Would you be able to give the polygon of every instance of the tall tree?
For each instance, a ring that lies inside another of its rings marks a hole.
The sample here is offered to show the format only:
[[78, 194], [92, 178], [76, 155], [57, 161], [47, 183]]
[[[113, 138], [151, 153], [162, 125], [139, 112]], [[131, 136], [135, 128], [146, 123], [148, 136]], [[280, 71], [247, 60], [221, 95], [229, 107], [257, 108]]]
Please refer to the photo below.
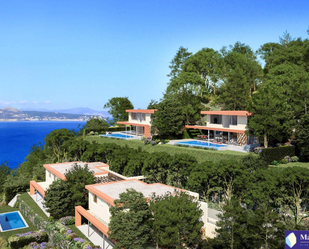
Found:
[[44, 202], [43, 204], [44, 206], [53, 218], [58, 219], [65, 216], [74, 215], [74, 204], [71, 199], [72, 198], [72, 194], [69, 187], [69, 183], [66, 181], [61, 180], [57, 180], [52, 182], [49, 186], [46, 192], [46, 197], [44, 198]]
[[150, 208], [154, 218], [153, 225], [153, 238], [156, 244], [156, 248], [160, 247], [192, 248], [194, 249], [201, 239], [201, 230], [203, 223], [200, 219], [202, 212], [199, 206], [198, 202], [196, 202], [192, 196], [190, 196], [184, 192], [175, 192], [173, 195], [170, 193], [163, 196], [159, 196], [153, 195], [150, 200]]
[[68, 183], [69, 189], [72, 195], [71, 197], [71, 201], [74, 205], [72, 206], [82, 206], [87, 209], [88, 209], [88, 190], [85, 189], [85, 185], [90, 185], [95, 183], [95, 179], [94, 172], [90, 170], [87, 164], [83, 167], [75, 163], [71, 169], [69, 170], [64, 174], [66, 178]]
[[107, 103], [105, 104], [103, 108], [105, 109], [107, 108], [109, 109], [108, 113], [112, 115], [113, 119], [114, 122], [121, 121], [127, 121], [128, 119], [128, 113], [125, 111], [128, 109], [133, 109], [134, 107], [130, 100], [129, 101], [128, 97], [114, 97], [110, 99], [109, 99]]
[[178, 50], [176, 54], [171, 62], [169, 67], [171, 70], [171, 71], [167, 76], [171, 78], [171, 81], [176, 78], [183, 68], [183, 66], [186, 61], [191, 55], [193, 53], [189, 52], [188, 53], [188, 49], [181, 46]]
[[288, 167], [283, 170], [281, 174], [279, 179], [281, 188], [282, 196], [282, 204], [288, 205], [290, 209], [293, 214], [295, 226], [299, 225], [302, 220], [304, 219], [305, 215], [309, 214], [307, 207], [309, 203], [309, 172], [305, 168], [301, 167]]
[[309, 114], [304, 114], [306, 115], [303, 115], [297, 124], [296, 127], [295, 133], [294, 133], [297, 140], [297, 143], [301, 150], [303, 155], [307, 161], [309, 158]]
[[45, 142], [45, 149], [49, 149], [53, 151], [54, 156], [57, 158], [57, 162], [61, 162], [63, 158], [66, 151], [65, 150], [64, 145], [63, 147], [64, 142], [70, 139], [75, 136], [74, 132], [70, 131], [69, 130], [64, 128], [65, 129], [60, 129], [54, 130], [47, 135], [46, 136], [44, 140]]
[[208, 95], [210, 93], [216, 95], [216, 90], [218, 79], [218, 69], [219, 61], [221, 60], [221, 56], [219, 52], [214, 50], [210, 48], [203, 48], [195, 54], [190, 57], [186, 62], [183, 69], [187, 72], [193, 72], [199, 75], [203, 82], [203, 83], [200, 87], [198, 94], [201, 98], [204, 94]]
[[129, 249], [142, 248], [146, 248], [151, 242], [151, 213], [149, 207], [143, 194], [133, 189], [127, 189], [126, 192], [120, 194], [118, 199], [114, 201], [115, 206], [110, 208], [111, 216], [109, 226], [109, 231], [108, 231], [110, 238], [118, 241], [114, 248], [118, 249], [123, 248]]
[[174, 98], [169, 98], [164, 100], [158, 104], [158, 109], [153, 115], [152, 122], [152, 126], [156, 131], [159, 135], [168, 137], [169, 136], [176, 136], [182, 133], [183, 131], [184, 124], [185, 120], [185, 116], [183, 114], [183, 109], [181, 103], [178, 99]]

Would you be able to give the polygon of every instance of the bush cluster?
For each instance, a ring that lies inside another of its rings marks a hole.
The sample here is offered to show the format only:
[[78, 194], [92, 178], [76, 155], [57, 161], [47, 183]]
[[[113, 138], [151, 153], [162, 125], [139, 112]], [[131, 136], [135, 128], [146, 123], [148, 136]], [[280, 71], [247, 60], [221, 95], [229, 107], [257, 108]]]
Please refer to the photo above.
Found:
[[8, 240], [9, 244], [12, 249], [19, 249], [25, 246], [30, 244], [32, 242], [43, 243], [41, 242], [48, 241], [48, 236], [45, 230], [41, 229], [41, 230], [33, 232], [29, 232], [22, 234], [18, 234], [10, 236]]

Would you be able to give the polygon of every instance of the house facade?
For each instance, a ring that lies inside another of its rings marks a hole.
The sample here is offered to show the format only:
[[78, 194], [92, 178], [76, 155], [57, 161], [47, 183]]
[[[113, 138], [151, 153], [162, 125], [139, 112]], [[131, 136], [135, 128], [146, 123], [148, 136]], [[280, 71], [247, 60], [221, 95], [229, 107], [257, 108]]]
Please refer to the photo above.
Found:
[[220, 139], [220, 138], [224, 140], [228, 143], [232, 142], [238, 145], [244, 145], [254, 143], [254, 137], [248, 137], [246, 133], [248, 120], [252, 114], [246, 111], [201, 111], [201, 114], [205, 116], [202, 119], [199, 124], [195, 125], [186, 125], [185, 127], [187, 128], [205, 130], [207, 131], [207, 135], [209, 139]]
[[144, 194], [145, 198], [150, 198], [153, 192], [157, 195], [163, 195], [167, 193], [173, 193], [174, 190], [183, 191], [194, 197], [196, 201], [200, 203], [200, 207], [203, 212], [201, 219], [204, 223], [203, 232], [205, 236], [212, 237], [216, 236], [215, 231], [217, 219], [213, 219], [208, 216], [208, 207], [207, 203], [198, 201], [199, 199], [199, 194], [197, 193], [181, 189], [158, 183], [150, 184], [135, 179], [92, 185], [87, 185], [86, 188], [89, 192], [89, 211], [80, 206], [75, 207], [75, 226], [78, 227], [82, 225], [82, 217], [85, 217], [88, 221], [88, 223], [95, 227], [95, 229], [101, 232], [103, 240], [109, 245], [114, 243], [108, 239], [108, 226], [111, 216], [110, 209], [114, 204], [114, 200], [119, 199], [119, 195], [129, 189], [133, 189]]
[[131, 109], [125, 111], [129, 113], [129, 117], [128, 121], [121, 121], [117, 122], [117, 124], [121, 124], [128, 125], [132, 126], [136, 128], [136, 135], [142, 135], [148, 138], [151, 134], [151, 120], [152, 116], [156, 110], [157, 109]]
[[43, 197], [44, 198], [45, 197], [45, 193], [51, 183], [59, 179], [63, 180], [67, 180], [65, 176], [66, 171], [71, 170], [69, 169], [73, 168], [74, 164], [77, 164], [81, 166], [81, 167], [85, 167], [85, 165], [88, 165], [88, 168], [93, 171], [95, 176], [98, 177], [106, 177], [110, 174], [109, 165], [106, 164], [101, 162], [94, 162], [90, 163], [80, 162], [67, 162], [63, 163], [49, 164], [45, 164], [42, 166], [46, 169], [45, 172], [45, 182], [42, 182], [30, 181], [30, 195], [35, 195], [36, 193]]

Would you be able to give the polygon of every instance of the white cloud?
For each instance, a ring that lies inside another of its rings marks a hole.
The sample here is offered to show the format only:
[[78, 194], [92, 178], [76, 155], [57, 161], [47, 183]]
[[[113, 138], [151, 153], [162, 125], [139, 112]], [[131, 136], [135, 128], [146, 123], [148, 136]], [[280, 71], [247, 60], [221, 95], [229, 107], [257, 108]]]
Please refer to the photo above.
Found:
[[34, 101], [31, 103], [35, 104], [39, 104], [39, 102], [38, 101]]
[[23, 100], [19, 101], [19, 104], [27, 104], [29, 102], [26, 100]]
[[53, 102], [51, 101], [47, 100], [49, 101], [44, 101], [43, 103], [47, 104], [51, 104]]
[[0, 103], [6, 105], [8, 105], [15, 104], [14, 100], [13, 102], [4, 101], [0, 100]]

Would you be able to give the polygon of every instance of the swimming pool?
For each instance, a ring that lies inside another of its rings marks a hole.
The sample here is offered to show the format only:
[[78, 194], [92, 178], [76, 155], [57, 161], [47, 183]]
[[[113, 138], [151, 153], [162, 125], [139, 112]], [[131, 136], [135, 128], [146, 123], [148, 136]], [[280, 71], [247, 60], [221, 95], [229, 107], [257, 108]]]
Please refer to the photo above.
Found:
[[18, 210], [14, 212], [4, 213], [0, 214], [0, 231], [3, 232], [28, 227], [28, 226], [26, 222]]
[[191, 146], [198, 146], [202, 147], [213, 148], [218, 150], [218, 148], [223, 147], [227, 147], [227, 145], [221, 144], [216, 144], [208, 142], [200, 141], [185, 141], [183, 142], [179, 142], [175, 144], [179, 144]]
[[120, 134], [104, 134], [106, 135], [101, 135], [99, 136], [108, 137], [120, 138], [123, 139], [132, 138], [135, 136]]

